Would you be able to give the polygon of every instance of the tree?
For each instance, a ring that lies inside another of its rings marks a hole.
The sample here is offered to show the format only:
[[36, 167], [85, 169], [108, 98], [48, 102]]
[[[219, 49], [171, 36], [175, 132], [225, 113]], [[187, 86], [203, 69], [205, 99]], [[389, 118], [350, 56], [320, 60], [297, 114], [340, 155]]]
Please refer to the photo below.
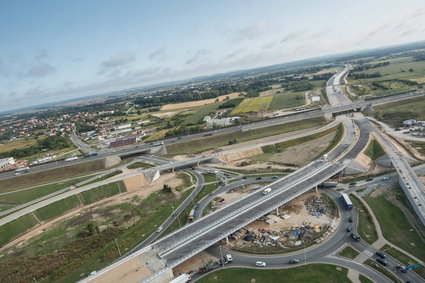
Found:
[[163, 186], [163, 191], [167, 193], [171, 193], [172, 191], [172, 189], [169, 185], [165, 184]]

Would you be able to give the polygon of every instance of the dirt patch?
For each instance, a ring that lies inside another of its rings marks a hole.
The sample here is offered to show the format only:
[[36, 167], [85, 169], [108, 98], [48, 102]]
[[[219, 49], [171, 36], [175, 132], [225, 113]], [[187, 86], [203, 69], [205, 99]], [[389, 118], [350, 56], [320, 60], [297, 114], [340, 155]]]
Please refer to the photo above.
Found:
[[178, 113], [176, 112], [156, 112], [158, 113], [154, 113], [150, 115], [160, 118], [166, 118], [166, 117], [168, 118], [173, 116]]
[[241, 94], [238, 92], [233, 92], [235, 93], [231, 93], [217, 97], [217, 98], [208, 99], [196, 101], [187, 102], [172, 104], [168, 104], [161, 107], [161, 111], [166, 111], [184, 109], [203, 106], [206, 104], [210, 104], [216, 102], [216, 100], [222, 101], [228, 98], [227, 97], [231, 98], [229, 99], [236, 98]]
[[418, 176], [423, 186], [425, 186], [425, 176]]
[[178, 276], [184, 273], [189, 273], [189, 274], [203, 266], [208, 263], [216, 260], [215, 257], [214, 257], [209, 254], [205, 252], [201, 252], [175, 267], [174, 269], [173, 267], [173, 272], [175, 276]]
[[223, 155], [222, 154], [219, 158], [224, 161], [224, 162], [229, 163], [249, 157], [264, 153], [263, 152], [263, 151], [260, 146], [260, 148], [249, 149], [231, 153]]
[[290, 147], [286, 149], [281, 153], [274, 154], [272, 157], [268, 158], [268, 161], [272, 162], [281, 163], [293, 164], [297, 165], [301, 165], [305, 164], [318, 156], [319, 154], [325, 150], [335, 137], [336, 133], [333, 132], [314, 140], [298, 145]]

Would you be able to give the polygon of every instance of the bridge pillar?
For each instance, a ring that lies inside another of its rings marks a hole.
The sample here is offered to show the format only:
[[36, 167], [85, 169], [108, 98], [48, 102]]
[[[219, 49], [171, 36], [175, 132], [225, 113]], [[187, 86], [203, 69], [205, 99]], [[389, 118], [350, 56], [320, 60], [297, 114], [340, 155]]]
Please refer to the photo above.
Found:
[[315, 192], [318, 193], [318, 186], [316, 184], [315, 188]]
[[276, 215], [279, 215], [279, 208], [276, 208]]
[[226, 239], [226, 244], [229, 244], [229, 239], [227, 235], [225, 239]]

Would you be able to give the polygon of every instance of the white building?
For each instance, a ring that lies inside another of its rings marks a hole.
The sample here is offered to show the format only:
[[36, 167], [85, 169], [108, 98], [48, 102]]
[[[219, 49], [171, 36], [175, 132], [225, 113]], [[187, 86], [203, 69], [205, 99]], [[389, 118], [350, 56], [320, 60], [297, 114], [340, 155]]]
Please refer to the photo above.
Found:
[[416, 124], [418, 122], [414, 119], [411, 119], [403, 121], [403, 125], [406, 126], [411, 126]]
[[8, 166], [15, 164], [15, 161], [13, 157], [8, 158], [0, 159], [0, 169], [2, 169]]
[[321, 98], [320, 96], [312, 96], [311, 101], [312, 99], [313, 104], [315, 102], [320, 102]]

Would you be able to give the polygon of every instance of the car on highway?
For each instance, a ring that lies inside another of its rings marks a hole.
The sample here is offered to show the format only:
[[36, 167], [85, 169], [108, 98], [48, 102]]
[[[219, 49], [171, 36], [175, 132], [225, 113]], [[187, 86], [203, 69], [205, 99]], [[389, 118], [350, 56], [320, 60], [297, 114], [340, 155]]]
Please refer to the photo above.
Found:
[[383, 253], [379, 251], [377, 251], [376, 254], [377, 256], [382, 258], [385, 259], [386, 257], [387, 256]]
[[350, 216], [348, 219], [349, 222], [353, 222], [353, 220], [354, 222], [353, 217]]
[[260, 267], [265, 267], [266, 265], [266, 263], [262, 261], [257, 261], [255, 264], [255, 266]]
[[387, 177], [384, 177], [383, 176], [382, 181], [387, 181], [391, 178]]
[[156, 232], [158, 233], [162, 231], [163, 229], [163, 227], [161, 226], [157, 228]]
[[263, 178], [261, 177], [257, 177], [256, 180], [261, 180]]
[[385, 266], [387, 265], [387, 261], [384, 259], [380, 257], [377, 257], [376, 260], [377, 262]]
[[290, 259], [289, 262], [289, 264], [295, 264], [299, 263], [299, 259]]
[[368, 182], [373, 181], [373, 179], [374, 178], [370, 177], [365, 180]]
[[406, 267], [405, 266], [401, 264], [397, 264], [396, 267], [396, 268], [402, 272], [403, 273], [407, 273]]
[[346, 232], [351, 232], [352, 231], [352, 227], [350, 226], [346, 228]]
[[278, 177], [276, 176], [272, 176], [272, 179], [278, 179]]
[[353, 186], [357, 185], [357, 182], [353, 182], [349, 184], [349, 186]]
[[242, 179], [247, 179], [247, 176], [243, 176]]

